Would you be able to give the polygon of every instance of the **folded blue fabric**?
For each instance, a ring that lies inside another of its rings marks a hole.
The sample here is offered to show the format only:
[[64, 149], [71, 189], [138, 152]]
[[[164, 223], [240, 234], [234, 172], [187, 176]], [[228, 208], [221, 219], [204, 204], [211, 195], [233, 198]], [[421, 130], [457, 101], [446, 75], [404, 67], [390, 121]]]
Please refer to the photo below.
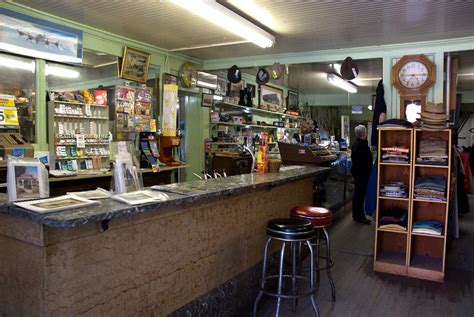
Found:
[[414, 229], [429, 229], [437, 232], [442, 233], [443, 226], [442, 223], [436, 220], [418, 220], [414, 223], [413, 228]]
[[416, 178], [415, 185], [415, 189], [428, 189], [433, 190], [440, 191], [444, 192], [446, 189], [446, 181], [445, 177], [441, 176], [417, 176]]

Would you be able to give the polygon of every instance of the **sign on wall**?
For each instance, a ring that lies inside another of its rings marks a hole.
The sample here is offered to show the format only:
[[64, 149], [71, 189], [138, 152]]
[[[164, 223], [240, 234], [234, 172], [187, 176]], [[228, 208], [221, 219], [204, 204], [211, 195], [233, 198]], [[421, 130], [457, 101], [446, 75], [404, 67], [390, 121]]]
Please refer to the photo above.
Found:
[[17, 54], [38, 58], [66, 63], [82, 63], [82, 43], [83, 35], [81, 31], [43, 20], [0, 8], [0, 50], [11, 52]]
[[357, 105], [353, 105], [352, 108], [352, 114], [363, 114], [363, 106]]
[[176, 136], [177, 116], [176, 118], [177, 112], [178, 86], [171, 84], [164, 84], [163, 87], [163, 136]]

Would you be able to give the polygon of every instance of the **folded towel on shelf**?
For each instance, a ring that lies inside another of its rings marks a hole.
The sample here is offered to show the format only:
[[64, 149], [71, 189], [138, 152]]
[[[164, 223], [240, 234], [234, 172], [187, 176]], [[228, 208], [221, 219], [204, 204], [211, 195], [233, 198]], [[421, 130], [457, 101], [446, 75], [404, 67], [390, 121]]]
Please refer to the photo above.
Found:
[[406, 184], [402, 182], [391, 182], [383, 185], [380, 191], [380, 195], [383, 196], [387, 197], [406, 198], [407, 196], [406, 188], [407, 188]]
[[415, 189], [428, 189], [445, 192], [446, 190], [446, 178], [442, 176], [417, 176], [415, 182]]
[[407, 226], [407, 210], [398, 207], [394, 207], [383, 211], [379, 220], [379, 228], [392, 229], [399, 229], [406, 230]]
[[443, 228], [443, 224], [440, 222], [436, 220], [416, 220], [413, 226], [413, 233], [420, 233], [438, 235], [442, 235]]
[[409, 161], [409, 149], [405, 147], [401, 146], [394, 146], [392, 147], [387, 147], [381, 148], [382, 154], [382, 162], [393, 162], [408, 163]]
[[406, 231], [407, 229], [405, 225], [405, 227], [397, 224], [387, 224], [385, 225], [380, 225], [379, 228], [380, 229], [396, 230], [399, 231]]

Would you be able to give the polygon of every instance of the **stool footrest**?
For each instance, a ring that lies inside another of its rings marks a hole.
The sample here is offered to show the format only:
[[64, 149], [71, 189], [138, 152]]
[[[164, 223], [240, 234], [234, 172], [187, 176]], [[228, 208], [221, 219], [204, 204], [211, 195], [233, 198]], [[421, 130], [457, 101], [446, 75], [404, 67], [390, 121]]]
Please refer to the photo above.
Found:
[[[263, 290], [261, 287], [260, 289], [264, 294], [275, 297], [279, 297], [287, 299], [295, 299], [305, 297], [316, 294], [316, 289], [308, 291], [308, 292], [297, 294], [279, 294], [271, 291], [264, 287]], [[301, 280], [310, 283], [310, 279], [306, 277], [299, 275], [294, 276], [297, 280]], [[269, 275], [271, 276], [266, 276], [265, 280], [265, 284], [268, 280], [274, 279], [276, 280], [280, 277], [277, 275]], [[283, 279], [291, 279], [294, 277], [291, 275], [282, 275]]]

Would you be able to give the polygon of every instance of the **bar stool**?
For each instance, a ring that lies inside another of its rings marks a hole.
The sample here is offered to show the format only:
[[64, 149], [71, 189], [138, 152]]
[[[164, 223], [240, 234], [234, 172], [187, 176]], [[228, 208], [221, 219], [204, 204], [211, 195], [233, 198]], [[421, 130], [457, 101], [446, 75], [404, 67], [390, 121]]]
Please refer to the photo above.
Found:
[[[332, 223], [332, 212], [328, 209], [320, 207], [308, 206], [297, 206], [291, 210], [291, 217], [295, 219], [302, 219], [311, 221], [315, 231], [312, 244], [316, 249], [316, 259], [317, 281], [319, 281], [319, 272], [322, 270], [326, 270], [329, 282], [331, 287], [332, 299], [333, 303], [336, 299], [336, 295], [335, 286], [331, 272], [331, 269], [334, 264], [330, 255], [330, 239], [326, 228], [330, 227]], [[321, 239], [325, 240], [326, 252], [326, 256], [324, 257], [319, 255], [319, 248], [321, 244]], [[326, 259], [326, 265], [323, 267], [319, 267], [319, 259]], [[322, 231], [323, 236], [320, 235]]]
[[[316, 304], [314, 296], [316, 289], [314, 283], [314, 265], [313, 250], [311, 240], [314, 235], [314, 228], [310, 221], [303, 219], [282, 218], [270, 220], [267, 224], [267, 238], [264, 249], [263, 267], [262, 274], [261, 286], [254, 305], [254, 316], [256, 316], [258, 303], [264, 294], [278, 298], [277, 299], [276, 317], [279, 315], [280, 307], [282, 298], [289, 299], [293, 299], [293, 308], [295, 307], [297, 299], [303, 297], [310, 296], [313, 309], [316, 316], [319, 317], [319, 313]], [[302, 243], [308, 247], [311, 257], [310, 265], [311, 271], [310, 278], [305, 277], [297, 274], [296, 245]], [[282, 242], [282, 246], [280, 252], [279, 267], [279, 271], [277, 275], [272, 275], [266, 276], [267, 270], [267, 261], [269, 245], [272, 240], [278, 240]], [[292, 275], [284, 274], [283, 268], [285, 252], [288, 243], [292, 251]], [[309, 282], [310, 287], [309, 292], [298, 294], [297, 289], [297, 280], [304, 280]], [[278, 288], [276, 293], [265, 288], [265, 284], [272, 279], [278, 279]], [[283, 294], [283, 279], [291, 279], [292, 285], [292, 289], [290, 294]]]

